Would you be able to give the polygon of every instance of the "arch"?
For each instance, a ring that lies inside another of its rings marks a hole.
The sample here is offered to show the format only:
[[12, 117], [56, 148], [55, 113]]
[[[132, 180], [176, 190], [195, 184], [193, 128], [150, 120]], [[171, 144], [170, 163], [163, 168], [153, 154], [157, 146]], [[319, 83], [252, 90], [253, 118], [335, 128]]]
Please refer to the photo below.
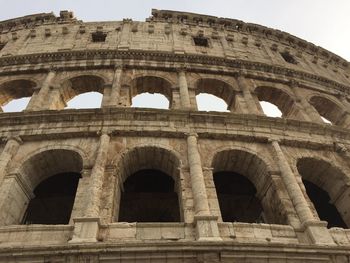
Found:
[[[124, 153], [119, 161], [117, 168], [119, 174], [120, 182], [123, 186], [124, 191], [117, 198], [116, 218], [123, 221], [154, 222], [158, 220], [162, 222], [169, 221], [179, 221], [183, 214], [179, 207], [181, 202], [181, 187], [179, 167], [181, 162], [173, 153], [166, 149], [153, 146], [136, 147]], [[149, 210], [147, 215], [146, 207]], [[154, 214], [149, 214], [152, 210]], [[133, 207], [136, 209], [129, 209]]]
[[281, 111], [282, 115], [281, 117], [287, 117], [296, 118], [299, 113], [292, 95], [289, 94], [285, 91], [278, 88], [272, 87], [262, 86], [260, 86], [254, 89], [260, 102], [264, 101], [268, 102], [277, 106], [280, 111]]
[[334, 101], [334, 100], [324, 96], [319, 95], [315, 95], [311, 97], [310, 97], [309, 101], [311, 105], [315, 108], [320, 115], [328, 120], [333, 124], [338, 125], [342, 124], [344, 111], [341, 105]]
[[[276, 190], [273, 186], [269, 170], [269, 164], [255, 154], [250, 152], [238, 149], [228, 149], [217, 152], [214, 156], [212, 162], [214, 180], [217, 190], [221, 213], [224, 221], [227, 215], [231, 218], [236, 218], [250, 222], [263, 222], [283, 224], [287, 224], [287, 217], [284, 211], [281, 211], [281, 205]], [[224, 210], [233, 206], [242, 208], [234, 216], [231, 211]], [[223, 195], [227, 194], [227, 187], [231, 188], [230, 196], [225, 199]], [[219, 182], [217, 178], [221, 176], [225, 178]], [[250, 208], [257, 209], [253, 211], [243, 211]], [[231, 204], [224, 203], [229, 199]], [[235, 184], [240, 183], [239, 187]], [[247, 203], [238, 203], [243, 201]], [[235, 205], [231, 203], [236, 202]]]
[[[350, 209], [348, 206], [348, 199], [345, 193], [349, 191], [348, 182], [349, 180], [342, 170], [329, 162], [318, 158], [310, 157], [302, 157], [298, 159], [296, 164], [297, 170], [304, 182], [305, 189], [311, 201], [313, 201], [315, 209], [321, 220], [329, 221], [329, 226], [337, 226], [337, 222], [343, 220], [349, 227], [350, 220], [348, 216]], [[323, 212], [319, 210], [320, 206], [327, 206], [330, 204], [334, 204], [341, 218], [335, 219], [335, 221], [330, 217], [325, 216]], [[319, 201], [328, 201], [324, 198], [319, 200], [314, 199], [311, 193], [312, 192], [318, 192], [320, 197], [323, 191], [329, 196], [329, 203], [319, 203]]]
[[[7, 224], [30, 223], [55, 224], [67, 224], [72, 210], [77, 186], [83, 166], [83, 160], [81, 155], [76, 151], [58, 148], [56, 149], [39, 149], [22, 161], [15, 174], [16, 180], [12, 179], [13, 175], [8, 175], [6, 179], [11, 189], [17, 189], [9, 193], [9, 199], [16, 200], [16, 205], [6, 206], [5, 212], [13, 216], [7, 220]], [[65, 209], [52, 214], [59, 215], [60, 219], [43, 214], [45, 210], [42, 204], [48, 202], [57, 209]], [[71, 186], [70, 196], [66, 196], [66, 190]], [[46, 192], [48, 186], [52, 190]], [[52, 198], [56, 198], [55, 202]], [[51, 194], [56, 193], [56, 195]]]
[[64, 103], [65, 104], [74, 97], [84, 93], [93, 92], [97, 92], [103, 95], [104, 91], [104, 87], [105, 81], [102, 77], [95, 75], [77, 75], [79, 76], [72, 77], [62, 82], [62, 85], [61, 96]]
[[27, 97], [31, 97], [33, 95], [35, 87], [38, 85], [35, 81], [27, 79], [16, 79], [14, 80], [7, 81], [1, 84], [0, 85], [0, 106], [4, 106], [10, 102], [10, 101]]
[[131, 82], [131, 88], [130, 101], [134, 97], [143, 93], [157, 94], [157, 93], [165, 96], [169, 102], [169, 108], [171, 108], [173, 96], [172, 95], [172, 86], [171, 82], [166, 79], [162, 77], [154, 76], [150, 75], [147, 75], [143, 76], [139, 76], [134, 78]]
[[19, 169], [20, 174], [29, 187], [33, 189], [42, 181], [48, 178], [53, 175], [71, 172], [76, 173], [81, 173], [83, 166], [83, 160], [81, 155], [76, 151], [59, 148], [51, 149], [38, 151], [36, 154], [33, 154], [23, 162]]
[[233, 109], [234, 105], [235, 93], [234, 89], [231, 85], [226, 82], [222, 80], [211, 78], [199, 78], [195, 83], [196, 96], [202, 93], [205, 93], [213, 95], [223, 100], [224, 100], [227, 105], [227, 110], [231, 111]]

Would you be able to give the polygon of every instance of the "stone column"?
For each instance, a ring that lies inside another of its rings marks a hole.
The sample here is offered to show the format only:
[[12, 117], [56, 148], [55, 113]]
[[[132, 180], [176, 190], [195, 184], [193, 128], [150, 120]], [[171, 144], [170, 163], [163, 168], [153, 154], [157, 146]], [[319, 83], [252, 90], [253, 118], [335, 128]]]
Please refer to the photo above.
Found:
[[40, 87], [34, 87], [33, 89], [34, 91], [25, 110], [25, 111], [29, 111], [33, 110], [33, 109], [35, 106], [35, 102], [37, 101], [37, 97], [40, 89]]
[[97, 242], [99, 229], [100, 225], [100, 199], [102, 191], [103, 182], [105, 166], [106, 165], [108, 148], [110, 140], [110, 136], [106, 134], [102, 134], [100, 137], [100, 142], [95, 162], [91, 172], [90, 180], [86, 197], [87, 199], [87, 207], [84, 214], [83, 218], [73, 218], [74, 224], [75, 225], [74, 230], [73, 237], [70, 243], [91, 242]]
[[50, 95], [50, 86], [53, 79], [56, 75], [56, 72], [52, 70], [50, 70], [47, 75], [37, 95], [35, 100], [32, 105], [31, 110], [42, 110], [49, 109], [50, 107], [49, 103], [46, 103], [50, 101], [49, 97]]
[[195, 219], [196, 228], [197, 240], [220, 240], [219, 232], [217, 222], [218, 216], [212, 216], [210, 212], [208, 201], [203, 173], [200, 156], [198, 149], [197, 140], [197, 134], [191, 133], [187, 135], [188, 158], [192, 191], [193, 195], [195, 212], [194, 221]]
[[273, 148], [276, 156], [282, 179], [285, 185], [290, 198], [295, 208], [302, 225], [303, 231], [304, 229], [314, 244], [333, 244], [334, 242], [331, 236], [326, 227], [328, 222], [319, 221], [315, 219], [309, 206], [305, 198], [301, 189], [298, 184], [297, 179], [294, 174], [279, 144], [278, 140], [272, 138], [271, 143]]
[[307, 120], [318, 123], [320, 123], [324, 124], [324, 121], [322, 120], [320, 115], [312, 105], [306, 100], [305, 96], [300, 93], [300, 91], [298, 83], [295, 81], [290, 81], [290, 83], [289, 84], [293, 91], [297, 99], [297, 103], [300, 103], [301, 106], [304, 111], [305, 111]]
[[132, 21], [131, 19], [123, 19], [123, 24], [122, 29], [120, 35], [120, 41], [118, 47], [119, 50], [127, 50], [129, 49], [129, 45], [130, 29], [130, 25]]
[[178, 81], [180, 96], [181, 105], [182, 109], [190, 109], [191, 107], [190, 99], [187, 82], [185, 69], [179, 69], [178, 74]]
[[239, 87], [242, 92], [243, 97], [245, 102], [247, 106], [247, 108], [250, 114], [264, 115], [264, 114], [260, 106], [257, 105], [255, 100], [250, 89], [250, 86], [247, 80], [244, 75], [240, 72], [239, 72], [236, 77], [236, 80]]
[[10, 161], [14, 156], [17, 152], [19, 148], [22, 143], [22, 140], [19, 138], [21, 137], [9, 137], [3, 150], [0, 155], [0, 186], [3, 181], [6, 174], [6, 169]]
[[111, 107], [117, 107], [119, 104], [119, 100], [121, 88], [121, 80], [123, 69], [121, 65], [117, 65], [115, 68], [113, 79], [110, 96], [109, 95], [108, 106]]

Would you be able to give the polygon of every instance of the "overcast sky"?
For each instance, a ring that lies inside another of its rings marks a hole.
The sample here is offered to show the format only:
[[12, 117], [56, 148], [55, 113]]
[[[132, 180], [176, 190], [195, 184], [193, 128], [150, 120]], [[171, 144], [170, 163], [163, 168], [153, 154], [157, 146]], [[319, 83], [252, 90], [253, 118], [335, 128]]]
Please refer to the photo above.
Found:
[[0, 20], [4, 20], [25, 15], [43, 12], [54, 12], [57, 16], [60, 10], [72, 10], [76, 17], [85, 21], [121, 20], [123, 18], [130, 18], [141, 21], [150, 16], [152, 8], [185, 11], [238, 19], [248, 22], [256, 23], [285, 31], [295, 35], [315, 44], [323, 47], [337, 54], [350, 61], [350, 0], [228, 0], [134, 0], [100, 0], [96, 1], [84, 0], [0, 0]]
[[[183, 11], [237, 19], [266, 26], [285, 31], [331, 51], [350, 61], [350, 0], [251, 0], [155, 0], [100, 0], [96, 1], [86, 0], [0, 0], [0, 20], [4, 20], [31, 14], [53, 11], [58, 16], [60, 10], [72, 10], [77, 18], [84, 21], [114, 21], [126, 18], [141, 21], [150, 16], [152, 8]], [[147, 102], [154, 106], [156, 101], [147, 98]], [[204, 105], [218, 104], [204, 101]], [[140, 98], [140, 101], [145, 101], [145, 98]], [[92, 96], [90, 100], [96, 100]], [[135, 101], [135, 106], [139, 103]], [[15, 104], [14, 109], [18, 108]]]

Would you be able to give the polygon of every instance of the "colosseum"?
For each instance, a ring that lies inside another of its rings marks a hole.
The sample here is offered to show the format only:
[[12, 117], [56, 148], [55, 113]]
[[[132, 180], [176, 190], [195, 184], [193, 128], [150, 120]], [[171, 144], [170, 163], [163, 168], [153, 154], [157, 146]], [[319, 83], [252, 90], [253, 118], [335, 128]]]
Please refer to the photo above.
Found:
[[[176, 263], [275, 263], [318, 262], [342, 263], [350, 262], [350, 99], [349, 62], [322, 48], [282, 31], [233, 19], [165, 10], [152, 10], [152, 15], [143, 22], [130, 20], [103, 22], [84, 22], [74, 17], [72, 12], [62, 11], [59, 16], [49, 13], [36, 14], [0, 22], [0, 135], [0, 262], [53, 263], [157, 262]], [[168, 109], [132, 107], [132, 98], [145, 93], [164, 95], [169, 104]], [[65, 109], [69, 100], [89, 92], [101, 94], [101, 107], [92, 109]], [[198, 110], [197, 95], [212, 94], [227, 104], [227, 112]], [[31, 98], [22, 112], [6, 112], [6, 105], [21, 98]], [[268, 102], [278, 106], [282, 117], [266, 117], [260, 102]]]

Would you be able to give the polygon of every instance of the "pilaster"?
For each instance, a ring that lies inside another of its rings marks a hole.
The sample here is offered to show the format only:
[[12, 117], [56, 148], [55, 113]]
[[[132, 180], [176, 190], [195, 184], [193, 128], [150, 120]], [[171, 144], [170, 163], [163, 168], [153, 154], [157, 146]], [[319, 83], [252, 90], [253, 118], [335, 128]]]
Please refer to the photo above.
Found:
[[279, 168], [281, 172], [281, 176], [283, 181], [285, 185], [290, 198], [295, 208], [299, 218], [302, 224], [302, 229], [309, 237], [314, 244], [335, 244], [331, 236], [326, 227], [325, 222], [319, 221], [315, 219], [309, 206], [299, 186], [296, 178], [279, 144], [278, 140], [272, 139], [270, 141], [274, 150]]
[[200, 156], [198, 149], [197, 140], [197, 134], [191, 133], [187, 135], [188, 157], [190, 171], [191, 185], [193, 194], [195, 211], [194, 222], [196, 226], [196, 236], [197, 240], [202, 241], [216, 241], [221, 239], [219, 233], [217, 222], [218, 217], [211, 215], [209, 208], [208, 200], [203, 173]]

